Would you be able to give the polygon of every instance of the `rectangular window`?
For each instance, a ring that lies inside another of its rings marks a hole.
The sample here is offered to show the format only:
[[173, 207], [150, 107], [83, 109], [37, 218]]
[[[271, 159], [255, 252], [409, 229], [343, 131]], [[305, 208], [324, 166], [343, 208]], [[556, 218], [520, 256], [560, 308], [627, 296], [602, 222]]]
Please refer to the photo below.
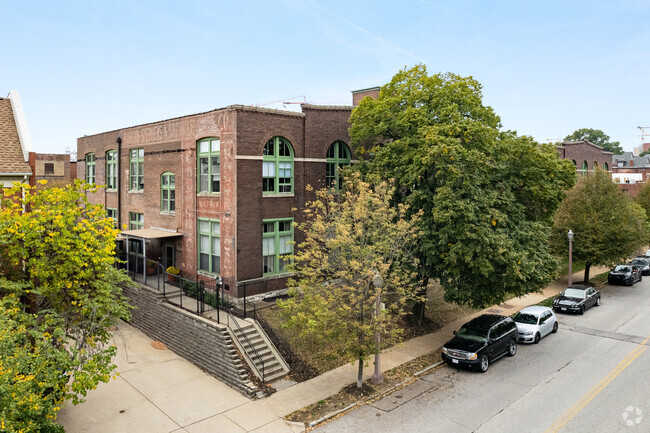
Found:
[[86, 175], [85, 179], [88, 184], [95, 184], [95, 153], [87, 153], [85, 159], [85, 163]]
[[47, 175], [54, 175], [54, 163], [44, 163], [44, 174]]
[[263, 239], [262, 244], [263, 266], [263, 275], [279, 274], [286, 272], [286, 266], [288, 263], [288, 257], [293, 254], [293, 219], [283, 219], [281, 220], [267, 220], [263, 221]]
[[197, 219], [198, 230], [199, 256], [199, 270], [217, 274], [221, 274], [220, 263], [220, 252], [221, 248], [220, 239], [220, 224], [219, 220], [207, 219]]
[[131, 149], [129, 153], [130, 157], [130, 184], [129, 189], [132, 191], [144, 191], [144, 149], [140, 148], [141, 149]]
[[144, 213], [129, 212], [129, 229], [132, 230], [143, 229], [144, 227]]
[[166, 213], [175, 213], [175, 174], [167, 172], [161, 175], [161, 212]]
[[263, 162], [263, 192], [275, 192], [275, 162]]
[[107, 190], [117, 190], [117, 150], [109, 150], [106, 154], [106, 185]]
[[106, 208], [107, 216], [108, 218], [112, 218], [114, 222], [114, 228], [117, 228], [118, 221], [117, 220], [117, 209], [115, 208]]
[[213, 193], [220, 192], [220, 138], [207, 138], [197, 142], [198, 148], [198, 192]]

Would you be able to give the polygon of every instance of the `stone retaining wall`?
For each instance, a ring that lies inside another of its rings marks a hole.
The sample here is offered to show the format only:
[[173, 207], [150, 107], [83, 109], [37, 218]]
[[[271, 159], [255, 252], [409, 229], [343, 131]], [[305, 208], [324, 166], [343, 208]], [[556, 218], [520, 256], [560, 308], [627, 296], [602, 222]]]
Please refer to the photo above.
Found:
[[225, 326], [213, 322], [185, 311], [173, 305], [166, 303], [161, 293], [149, 288], [141, 286], [137, 288], [123, 288], [124, 293], [130, 300], [131, 305], [135, 307], [132, 311], [130, 324], [139, 329], [153, 339], [161, 341], [171, 350], [248, 397], [253, 397], [258, 389], [249, 379], [248, 374], [230, 337]]

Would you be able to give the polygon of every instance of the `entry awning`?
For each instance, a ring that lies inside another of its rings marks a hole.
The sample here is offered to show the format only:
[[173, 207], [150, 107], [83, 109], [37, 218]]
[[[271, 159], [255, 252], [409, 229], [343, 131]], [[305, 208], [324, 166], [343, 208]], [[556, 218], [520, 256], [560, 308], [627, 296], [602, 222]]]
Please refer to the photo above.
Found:
[[125, 239], [128, 237], [135, 237], [145, 239], [157, 239], [177, 237], [184, 235], [178, 232], [154, 229], [142, 229], [130, 230], [122, 231], [118, 236], [117, 240]]

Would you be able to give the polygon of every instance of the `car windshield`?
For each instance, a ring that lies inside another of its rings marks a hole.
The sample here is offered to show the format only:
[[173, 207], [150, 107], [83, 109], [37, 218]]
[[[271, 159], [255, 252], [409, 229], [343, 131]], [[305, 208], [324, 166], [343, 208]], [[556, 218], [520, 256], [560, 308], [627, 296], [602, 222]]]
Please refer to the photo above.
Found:
[[463, 339], [475, 341], [485, 341], [487, 337], [487, 330], [466, 327], [464, 326], [457, 332], [456, 336]]
[[618, 265], [614, 268], [614, 272], [621, 272], [626, 273], [631, 271], [631, 268], [628, 266]]
[[575, 298], [584, 299], [584, 297], [585, 291], [583, 290], [572, 288], [568, 288], [564, 291], [563, 295], [567, 297]]
[[643, 266], [645, 266], [649, 263], [646, 260], [642, 259], [635, 259], [631, 262], [634, 264], [639, 264]]
[[519, 323], [528, 324], [537, 324], [537, 316], [531, 314], [518, 312], [514, 317], [514, 321]]

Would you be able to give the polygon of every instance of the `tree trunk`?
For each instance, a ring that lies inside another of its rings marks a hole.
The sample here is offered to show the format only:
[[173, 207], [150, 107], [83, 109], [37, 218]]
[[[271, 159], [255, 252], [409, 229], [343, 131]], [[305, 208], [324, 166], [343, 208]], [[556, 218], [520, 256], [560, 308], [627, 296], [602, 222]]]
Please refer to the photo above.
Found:
[[584, 274], [584, 283], [588, 285], [589, 277], [591, 263], [590, 262], [586, 262]]
[[357, 388], [361, 390], [363, 383], [363, 361], [362, 356], [363, 355], [359, 354], [358, 365]]

